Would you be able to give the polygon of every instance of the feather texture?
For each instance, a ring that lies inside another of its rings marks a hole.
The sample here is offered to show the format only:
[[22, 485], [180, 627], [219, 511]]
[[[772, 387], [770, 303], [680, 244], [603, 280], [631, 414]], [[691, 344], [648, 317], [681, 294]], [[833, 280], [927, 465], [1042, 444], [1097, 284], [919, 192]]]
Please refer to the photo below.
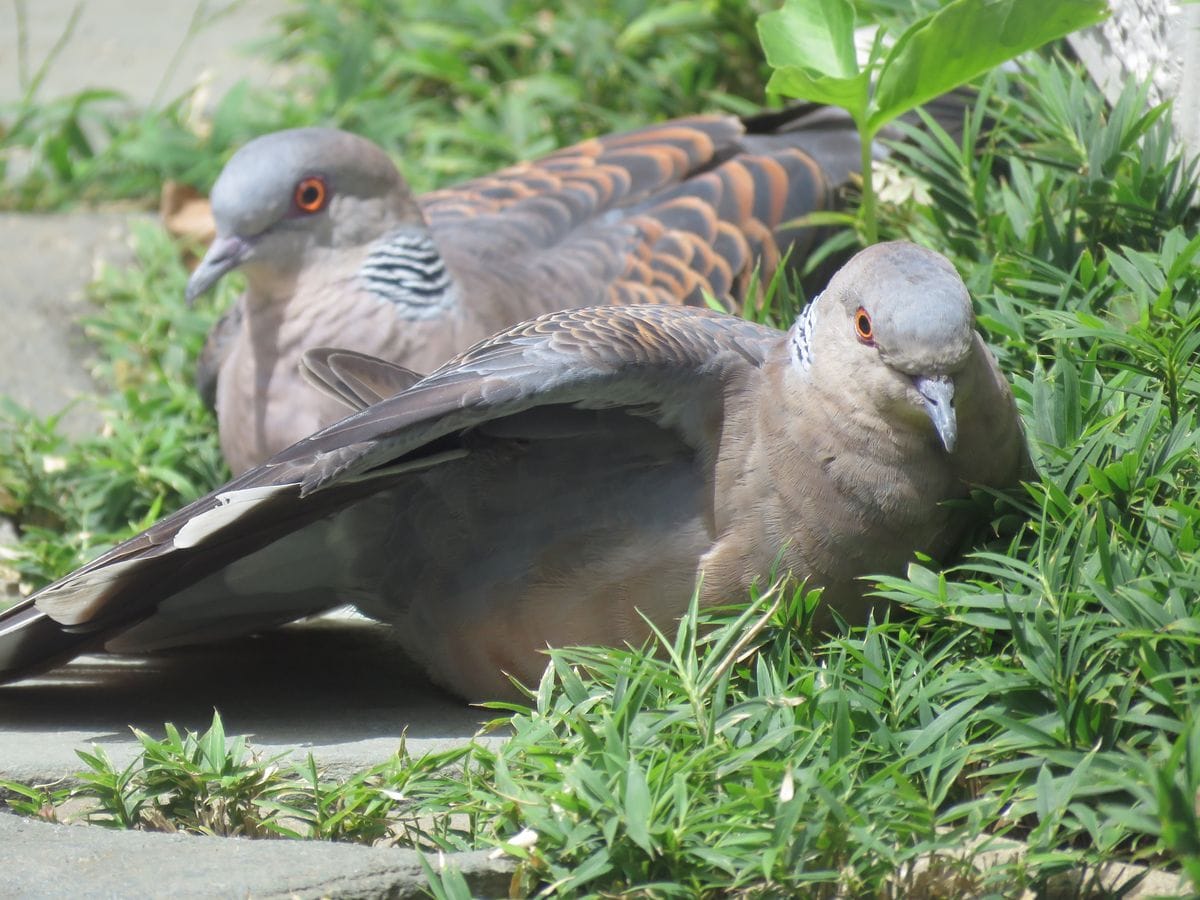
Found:
[[[248, 291], [213, 333], [200, 365], [201, 390], [215, 398], [223, 452], [238, 473], [345, 414], [336, 396], [311, 394], [298, 372], [302, 352], [314, 346], [333, 346], [370, 354], [414, 371], [427, 372], [474, 342], [528, 318], [554, 310], [606, 304], [706, 305], [706, 295], [734, 310], [755, 299], [747, 296], [756, 266], [768, 279], [787, 251], [797, 265], [806, 258], [818, 231], [793, 225], [803, 215], [832, 208], [859, 161], [856, 132], [847, 116], [825, 108], [801, 108], [762, 117], [699, 116], [594, 139], [416, 199], [380, 149], [360, 138], [320, 128], [281, 132], [251, 142], [232, 158], [212, 192], [219, 236], [191, 280], [191, 296], [239, 265], [247, 275]], [[298, 209], [294, 198], [313, 172], [324, 173], [326, 205], [312, 212]]]
[[[899, 572], [917, 549], [941, 557], [952, 550], [964, 526], [961, 510], [945, 503], [978, 485], [1002, 488], [1014, 484], [1028, 462], [1012, 394], [976, 331], [965, 287], [944, 258], [911, 244], [884, 244], [856, 255], [788, 334], [709, 310], [665, 305], [585, 308], [546, 314], [483, 340], [409, 387], [296, 443], [0, 616], [0, 678], [13, 678], [99, 644], [122, 650], [148, 649], [242, 633], [346, 602], [396, 626], [400, 642], [439, 682], [472, 699], [508, 693], [507, 672], [532, 682], [543, 668], [545, 644], [640, 642], [647, 633], [642, 616], [669, 629], [699, 584], [704, 605], [735, 599], [777, 565], [824, 588], [824, 609], [854, 622], [865, 619], [870, 604], [858, 579], [871, 572]], [[377, 377], [377, 361], [331, 351], [315, 354], [311, 373], [336, 392]], [[952, 407], [932, 407], [921, 387], [931, 381], [953, 397]], [[861, 339], [863, 314], [874, 323], [871, 341]]]

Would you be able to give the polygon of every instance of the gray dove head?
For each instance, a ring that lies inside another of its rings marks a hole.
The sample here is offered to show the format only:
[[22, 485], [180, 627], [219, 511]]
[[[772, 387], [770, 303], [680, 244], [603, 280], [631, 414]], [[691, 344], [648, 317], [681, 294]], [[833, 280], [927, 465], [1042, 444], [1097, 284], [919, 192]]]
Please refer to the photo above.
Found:
[[358, 246], [370, 243], [392, 228], [407, 224], [422, 227], [423, 219], [408, 187], [390, 159], [378, 146], [359, 136], [328, 128], [300, 128], [271, 133], [249, 142], [232, 156], [215, 183], [210, 199], [218, 234], [188, 283], [187, 296], [190, 301], [216, 283], [225, 273], [244, 264], [253, 283], [256, 268], [266, 277], [295, 276], [310, 248]]
[[907, 242], [877, 244], [858, 253], [831, 280], [825, 292], [814, 302], [811, 366], [856, 397], [881, 411], [913, 422], [930, 421], [946, 451], [953, 452], [957, 439], [957, 420], [954, 403], [956, 375], [965, 369], [975, 349], [974, 315], [966, 287], [951, 263], [938, 253]]

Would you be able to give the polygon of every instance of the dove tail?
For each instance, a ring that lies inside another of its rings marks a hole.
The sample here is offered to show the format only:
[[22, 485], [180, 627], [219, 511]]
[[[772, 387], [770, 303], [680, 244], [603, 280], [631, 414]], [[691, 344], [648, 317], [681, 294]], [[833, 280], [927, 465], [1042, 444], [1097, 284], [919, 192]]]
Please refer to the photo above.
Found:
[[89, 650], [100, 649], [110, 637], [153, 614], [158, 604], [223, 566], [292, 529], [285, 523], [269, 527], [259, 507], [276, 502], [272, 511], [279, 515], [279, 495], [287, 489], [271, 486], [215, 493], [194, 503], [11, 608], [0, 612], [0, 682], [15, 680], [51, 668]]
[[359, 501], [387, 504], [390, 495], [376, 496], [392, 471], [375, 478], [356, 479], [340, 489], [301, 499], [297, 482], [254, 484], [254, 479], [270, 473], [261, 469], [187, 506], [0, 615], [0, 683], [44, 671], [91, 650], [139, 652], [245, 634], [290, 621], [337, 605], [342, 573], [353, 579], [359, 553], [371, 553], [370, 535], [351, 534], [337, 513]]

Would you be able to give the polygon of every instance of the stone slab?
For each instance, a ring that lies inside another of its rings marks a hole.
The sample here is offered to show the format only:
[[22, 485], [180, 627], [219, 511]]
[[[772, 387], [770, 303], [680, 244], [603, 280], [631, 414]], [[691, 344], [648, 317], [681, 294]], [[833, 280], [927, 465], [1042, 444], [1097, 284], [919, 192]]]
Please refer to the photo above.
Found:
[[0, 778], [43, 785], [67, 778], [83, 767], [74, 750], [100, 745], [119, 766], [133, 760], [140, 748], [130, 726], [161, 737], [165, 721], [200, 733], [210, 725], [214, 708], [220, 711], [227, 735], [248, 734], [251, 745], [268, 755], [289, 752], [301, 760], [308, 752], [333, 775], [345, 775], [383, 761], [398, 750], [403, 737], [411, 754], [447, 749], [469, 740], [494, 713], [467, 704], [431, 685], [396, 646], [391, 628], [358, 618], [324, 618], [235, 641], [170, 651], [144, 657], [84, 656], [43, 676], [0, 687]]
[[[10, 898], [126, 898], [130, 897], [215, 898], [426, 898], [424, 873], [416, 851], [329, 843], [201, 837], [157, 833], [117, 832], [97, 827], [52, 825], [0, 813], [0, 842], [5, 863], [0, 868], [0, 894]], [[506, 897], [512, 869], [510, 860], [492, 860], [485, 851], [450, 856], [449, 861], [463, 873], [475, 897]]]
[[[118, 265], [132, 258], [128, 242], [130, 214], [118, 212], [77, 212], [66, 215], [0, 214], [0, 393], [43, 416], [59, 413], [73, 402], [95, 391], [87, 366], [93, 353], [80, 324], [81, 319], [96, 312], [85, 296], [85, 286], [92, 281], [101, 259]], [[80, 434], [99, 426], [99, 420], [86, 403], [76, 403], [62, 422], [68, 434]]]
[[[270, 70], [265, 60], [252, 54], [253, 43], [274, 31], [273, 20], [290, 5], [286, 0], [56, 0], [24, 0], [24, 35], [30, 76], [41, 66], [61, 37], [75, 7], [81, 7], [80, 16], [71, 35], [51, 63], [36, 97], [42, 101], [65, 97], [86, 88], [109, 88], [122, 92], [135, 107], [143, 108], [175, 99], [198, 83], [204, 83], [212, 101], [243, 77], [260, 84], [279, 83], [281, 74]], [[0, 4], [0, 106], [19, 102], [25, 89], [21, 76], [17, 3]], [[196, 10], [211, 22], [185, 42]]]

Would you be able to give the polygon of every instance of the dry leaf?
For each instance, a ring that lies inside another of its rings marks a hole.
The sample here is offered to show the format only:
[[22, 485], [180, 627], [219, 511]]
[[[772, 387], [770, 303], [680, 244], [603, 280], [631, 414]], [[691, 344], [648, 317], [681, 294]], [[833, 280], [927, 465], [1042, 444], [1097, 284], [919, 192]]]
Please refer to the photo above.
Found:
[[160, 213], [164, 226], [172, 236], [205, 245], [211, 242], [215, 235], [215, 227], [209, 202], [201, 193], [191, 186], [180, 182], [169, 180], [163, 184], [160, 200]]

